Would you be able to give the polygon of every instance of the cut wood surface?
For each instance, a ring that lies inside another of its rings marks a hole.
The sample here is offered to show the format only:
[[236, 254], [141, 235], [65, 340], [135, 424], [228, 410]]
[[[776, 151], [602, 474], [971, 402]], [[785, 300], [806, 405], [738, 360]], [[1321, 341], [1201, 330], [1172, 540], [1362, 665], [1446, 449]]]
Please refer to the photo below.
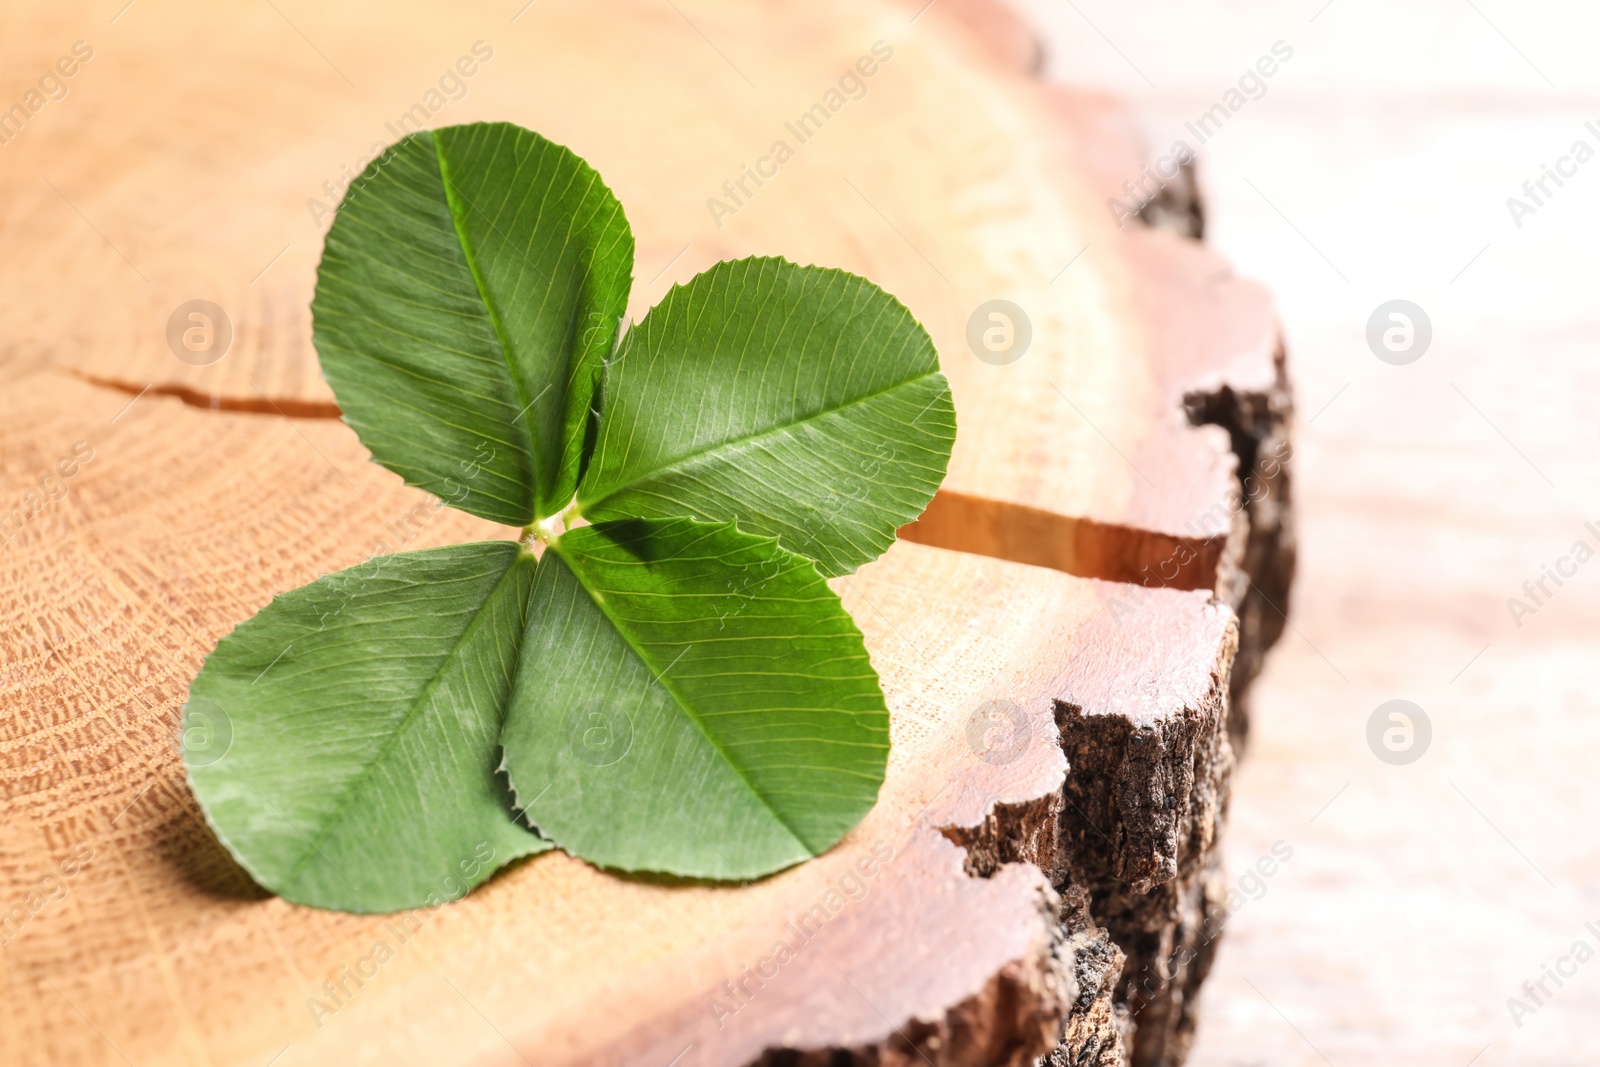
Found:
[[[105, 381], [185, 387], [198, 400], [333, 402], [311, 349], [308, 306], [323, 230], [337, 194], [418, 107], [431, 125], [509, 118], [575, 148], [603, 173], [633, 220], [638, 240], [632, 315], [637, 319], [671, 287], [720, 259], [760, 253], [843, 267], [871, 277], [911, 307], [939, 343], [964, 421], [985, 427], [958, 440], [942, 502], [910, 537], [1039, 562], [1085, 576], [1210, 589], [1230, 526], [1235, 461], [1226, 431], [1194, 429], [1184, 417], [1184, 396], [1223, 388], [1260, 393], [1276, 386], [1277, 321], [1260, 287], [1232, 279], [1216, 257], [1169, 235], [1116, 227], [1106, 205], [1124, 159], [1137, 179], [1141, 151], [1102, 103], [1044, 88], [1016, 65], [1029, 53], [1016, 22], [992, 4], [961, 3], [913, 22], [897, 4], [743, 13], [709, 2], [697, 12], [642, 2], [587, 10], [571, 4], [529, 7], [514, 24], [484, 12], [396, 11], [370, 19], [353, 7], [296, 21], [314, 48], [274, 11], [226, 3], [179, 20], [119, 18], [62, 103], [44, 111], [7, 148], [3, 221], [10, 239], [37, 253], [1, 267], [14, 298], [0, 314], [9, 347], [22, 359], [49, 359]], [[234, 335], [227, 357], [205, 367], [174, 360], [166, 331], [172, 311], [191, 299], [208, 299], [229, 313]], [[1024, 309], [1032, 341], [1017, 361], [998, 366], [975, 358], [967, 337], [973, 312], [998, 297]], [[18, 69], [43, 68], [99, 19], [66, 8], [38, 13], [9, 47]], [[459, 101], [438, 93], [438, 77], [464, 56], [474, 70]], [[1007, 538], [1018, 506], [1054, 517], [1039, 537]], [[845, 104], [829, 118], [797, 123], [832, 92]], [[846, 98], [835, 83], [850, 71], [866, 95]], [[71, 277], [83, 303], [60, 299], [61, 277]], [[793, 157], [773, 162], [779, 140]]]
[[[894, 753], [882, 800], [867, 820], [828, 856], [757, 885], [731, 889], [614, 878], [557, 853], [521, 865], [458, 904], [389, 921], [292, 906], [254, 891], [205, 828], [177, 762], [176, 717], [189, 679], [216, 638], [279, 592], [383, 548], [417, 548], [506, 532], [434, 505], [370, 463], [342, 424], [194, 410], [173, 399], [127, 401], [85, 384], [36, 373], [10, 387], [7, 462], [46, 466], [56, 441], [88, 440], [95, 454], [75, 478], [70, 497], [39, 516], [6, 558], [8, 660], [21, 670], [7, 688], [11, 793], [4, 850], [7, 899], [22, 900], [82, 844], [93, 857], [5, 946], [9, 1056], [42, 1062], [169, 1062], [262, 1062], [289, 1045], [282, 1063], [344, 1062], [363, 1049], [403, 1062], [515, 1059], [496, 1030], [545, 1061], [636, 1062], [694, 1047], [682, 1062], [745, 1063], [769, 1046], [850, 1047], [937, 1036], [954, 1044], [950, 1062], [995, 1063], [1044, 1047], [1076, 991], [1056, 965], [1050, 884], [1036, 867], [1012, 863], [975, 879], [940, 827], [991, 827], [992, 847], [1050, 866], [1062, 761], [1051, 698], [1146, 725], [1220, 700], [1232, 621], [1206, 594], [1167, 591], [1135, 622], [1113, 626], [1103, 608], [1116, 586], [906, 543], [839, 585], [881, 669], [894, 711]], [[794, 961], [771, 968], [776, 942], [794, 945]]]
[[[0, 763], [7, 816], [0, 834], [0, 1047], [7, 1062], [176, 1064], [809, 1062], [841, 1051], [863, 1062], [1025, 1063], [1059, 1045], [1068, 1063], [1176, 1063], [1187, 1046], [1201, 965], [1130, 994], [1129, 981], [1197, 934], [1231, 767], [1228, 679], [1239, 634], [1265, 648], [1245, 591], [1256, 578], [1287, 581], [1285, 521], [1230, 502], [1262, 443], [1286, 433], [1287, 401], [1274, 321], [1264, 297], [1185, 237], [1114, 224], [1104, 205], [1109, 167], [1078, 162], [1106, 139], [1104, 122], [1072, 121], [1072, 101], [1032, 80], [1027, 32], [989, 4], [679, 5], [631, 2], [499, 9], [216, 5], [188, 14], [61, 5], [11, 16], [6, 69], [43, 70], [80, 38], [95, 56], [0, 152], [0, 269], [12, 298], [0, 310], [0, 480], [11, 519], [0, 564]], [[460, 903], [391, 920], [299, 908], [257, 891], [206, 829], [183, 777], [175, 730], [187, 686], [216, 640], [278, 593], [377, 553], [507, 535], [508, 531], [449, 510], [369, 462], [318, 374], [307, 309], [326, 215], [343, 186], [415, 105], [431, 125], [504, 118], [540, 131], [589, 159], [619, 195], [638, 238], [634, 317], [715, 260], [763, 253], [856, 270], [894, 293], [929, 327], [955, 391], [960, 433], [945, 490], [904, 541], [836, 587], [864, 632], [891, 705], [893, 754], [879, 806], [822, 858], [759, 883], [733, 887], [616, 877], [555, 852], [515, 866]], [[174, 308], [197, 298], [225, 308], [234, 335], [226, 355], [203, 367], [176, 357], [167, 336]], [[1033, 342], [1015, 363], [981, 361], [967, 344], [969, 317], [992, 298], [1024, 307]], [[854, 70], [866, 94], [841, 104], [803, 141], [789, 128]], [[781, 139], [794, 151], [762, 185], [726, 192]], [[477, 41], [480, 48], [459, 100], [431, 92]], [[1182, 575], [1148, 579], [1181, 545]]]

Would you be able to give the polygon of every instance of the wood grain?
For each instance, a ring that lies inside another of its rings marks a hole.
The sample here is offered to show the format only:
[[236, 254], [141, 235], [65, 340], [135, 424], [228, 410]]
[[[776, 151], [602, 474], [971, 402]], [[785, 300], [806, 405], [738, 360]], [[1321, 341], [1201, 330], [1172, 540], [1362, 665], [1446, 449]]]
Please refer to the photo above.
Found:
[[[422, 10], [365, 18], [358, 7], [305, 24], [314, 49], [273, 11], [222, 3], [186, 26], [128, 16], [77, 77], [74, 93], [10, 144], [0, 228], [40, 255], [0, 266], [14, 299], [0, 320], [19, 358], [50, 359], [103, 380], [182, 387], [198, 398], [329, 402], [309, 341], [308, 303], [330, 194], [395, 134], [395, 118], [434, 88], [433, 77], [481, 40], [494, 54], [429, 124], [509, 118], [575, 147], [600, 169], [628, 209], [639, 243], [632, 315], [637, 319], [671, 286], [720, 259], [760, 253], [843, 267], [871, 277], [902, 299], [935, 336], [965, 420], [986, 428], [959, 441], [947, 483], [946, 512], [968, 500], [1039, 509], [1063, 520], [1043, 551], [1069, 573], [1185, 588], [1213, 585], [1228, 533], [1237, 461], [1225, 432], [1191, 427], [1182, 401], [1190, 392], [1260, 391], [1277, 385], [1275, 312], [1259, 287], [1227, 278], [1227, 266], [1192, 243], [1115, 225], [1104, 204], [1117, 170], [1146, 154], [1128, 119], [1105, 102], [1044, 88], [1023, 69], [1038, 46], [993, 3], [962, 3], [912, 22], [900, 5], [836, 5], [757, 18], [716, 3], [682, 14], [641, 0], [604, 15], [568, 4], [531, 8], [513, 25], [478, 12]], [[165, 327], [176, 306], [199, 297], [219, 304], [235, 325], [228, 356], [204, 367], [173, 359]], [[1032, 345], [1015, 363], [998, 367], [977, 359], [968, 343], [969, 316], [997, 296], [1021, 306], [1031, 323]], [[802, 143], [794, 122], [879, 42], [893, 53], [838, 112]], [[37, 14], [14, 48], [26, 70], [93, 21], [67, 7]], [[960, 512], [907, 536], [969, 551], [1015, 553]], [[759, 187], [742, 175], [782, 139], [795, 154]], [[1199, 550], [1177, 578], [1163, 574], [1175, 540]], [[72, 277], [93, 315], [52, 294], [57, 277]], [[273, 84], [272, 108], [261, 106], [250, 87]], [[200, 36], [226, 45], [194, 50]]]
[[[882, 801], [865, 822], [826, 857], [751, 887], [714, 888], [615, 878], [557, 853], [522, 864], [461, 903], [401, 921], [422, 924], [402, 945], [387, 921], [295, 907], [253, 889], [203, 826], [183, 778], [173, 734], [187, 683], [214, 640], [280, 590], [361, 559], [382, 540], [411, 548], [494, 535], [488, 524], [442, 509], [370, 463], [343, 425], [196, 410], [171, 399], [142, 399], [110, 425], [124, 398], [41, 372], [12, 384], [6, 455], [32, 470], [48, 461], [55, 442], [90, 439], [95, 452], [62, 499], [37, 516], [6, 554], [8, 660], [24, 669], [6, 688], [8, 821], [0, 900], [22, 900], [56, 860], [86, 842], [94, 858], [5, 945], [8, 1059], [58, 1063], [133, 1062], [263, 1062], [288, 1044], [282, 1063], [330, 1062], [377, 1050], [396, 1062], [513, 1058], [494, 1029], [545, 1061], [634, 1062], [695, 1045], [683, 1063], [745, 1063], [770, 1045], [828, 1048], [881, 1043], [918, 1022], [978, 1050], [946, 1062], [1003, 1062], [1043, 1048], [1076, 990], [1054, 961], [1055, 899], [1039, 868], [1012, 863], [978, 879], [964, 872], [965, 853], [939, 832], [1057, 797], [1064, 763], [1052, 720], [1056, 693], [1122, 714], [1130, 692], [1148, 717], [1215, 691], [1214, 665], [1226, 648], [1231, 616], [1201, 593], [1163, 592], [1160, 609], [1079, 649], [1115, 586], [908, 544], [837, 584], [867, 636], [894, 708], [894, 754]], [[811, 907], [842, 887], [852, 900], [733, 1016], [723, 982], [743, 980]], [[996, 700], [1016, 706], [993, 749], [973, 715]], [[1054, 821], [1037, 819], [1032, 857], [1049, 867]], [[870, 879], [850, 871], [877, 848], [891, 856]], [[392, 962], [370, 962], [380, 940], [396, 950]]]

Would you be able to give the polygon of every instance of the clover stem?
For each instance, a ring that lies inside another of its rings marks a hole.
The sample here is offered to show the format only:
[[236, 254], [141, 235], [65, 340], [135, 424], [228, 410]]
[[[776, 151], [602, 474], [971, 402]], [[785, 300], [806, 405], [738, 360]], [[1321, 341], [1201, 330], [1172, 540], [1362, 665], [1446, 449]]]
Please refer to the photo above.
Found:
[[560, 537], [566, 530], [570, 522], [581, 517], [578, 508], [578, 502], [575, 497], [566, 507], [556, 514], [531, 524], [523, 529], [524, 543], [539, 542], [547, 545]]

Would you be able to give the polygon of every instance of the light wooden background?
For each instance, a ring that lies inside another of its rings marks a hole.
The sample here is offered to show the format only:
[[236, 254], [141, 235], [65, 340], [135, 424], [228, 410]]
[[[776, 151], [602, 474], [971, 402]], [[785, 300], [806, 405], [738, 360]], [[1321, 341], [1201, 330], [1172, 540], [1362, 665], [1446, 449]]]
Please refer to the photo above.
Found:
[[[1578, 3], [1383, 5], [1352, 0], [1251, 4], [1078, 2], [1027, 2], [1049, 29], [1054, 77], [1127, 91], [1177, 134], [1279, 38], [1296, 48], [1295, 58], [1201, 150], [1213, 208], [1212, 242], [1248, 276], [1269, 280], [1284, 316], [1299, 408], [1296, 497], [1301, 554], [1291, 630], [1271, 659], [1253, 700], [1253, 744], [1237, 775], [1227, 850], [1235, 876], [1281, 838], [1296, 855], [1233, 920], [1203, 998], [1203, 1022], [1193, 1061], [1199, 1067], [1400, 1063], [1454, 1067], [1595, 1062], [1600, 1011], [1600, 958], [1589, 962], [1536, 1014], [1515, 1025], [1505, 1002], [1581, 938], [1600, 949], [1586, 922], [1600, 923], [1600, 701], [1595, 684], [1600, 615], [1600, 561], [1593, 561], [1518, 630], [1504, 602], [1584, 535], [1583, 522], [1600, 519], [1600, 312], [1592, 267], [1600, 234], [1600, 161], [1592, 162], [1518, 230], [1504, 202], [1580, 137], [1600, 148], [1583, 123], [1600, 116], [1600, 81], [1583, 45], [1594, 38], [1595, 12]], [[1432, 349], [1410, 367], [1385, 366], [1365, 348], [1364, 325], [1377, 304], [1397, 296], [1420, 303], [1434, 322]], [[1435, 728], [1431, 751], [1409, 768], [1383, 765], [1365, 746], [1364, 723], [1377, 704], [1400, 696], [1422, 705]]]

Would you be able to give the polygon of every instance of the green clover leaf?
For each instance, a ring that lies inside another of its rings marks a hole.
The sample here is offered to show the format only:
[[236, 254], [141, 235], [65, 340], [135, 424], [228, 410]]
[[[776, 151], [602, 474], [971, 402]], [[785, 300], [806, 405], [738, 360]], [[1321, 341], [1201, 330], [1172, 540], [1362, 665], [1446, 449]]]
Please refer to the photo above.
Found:
[[295, 902], [362, 912], [398, 910], [461, 895], [506, 862], [556, 846], [607, 868], [722, 879], [757, 878], [828, 850], [871, 809], [885, 775], [889, 713], [860, 633], [825, 580], [875, 559], [928, 503], [943, 476], [956, 430], [949, 391], [927, 334], [899, 302], [861, 277], [772, 258], [722, 263], [670, 293], [634, 330], [622, 334], [634, 241], [620, 206], [592, 169], [568, 150], [509, 124], [474, 124], [408, 136], [354, 181], [328, 234], [314, 305], [314, 342], [346, 418], [379, 463], [473, 515], [526, 527], [524, 539], [382, 556], [282, 595], [219, 642], [190, 689], [185, 752], [191, 784], [218, 836], [261, 884]]

